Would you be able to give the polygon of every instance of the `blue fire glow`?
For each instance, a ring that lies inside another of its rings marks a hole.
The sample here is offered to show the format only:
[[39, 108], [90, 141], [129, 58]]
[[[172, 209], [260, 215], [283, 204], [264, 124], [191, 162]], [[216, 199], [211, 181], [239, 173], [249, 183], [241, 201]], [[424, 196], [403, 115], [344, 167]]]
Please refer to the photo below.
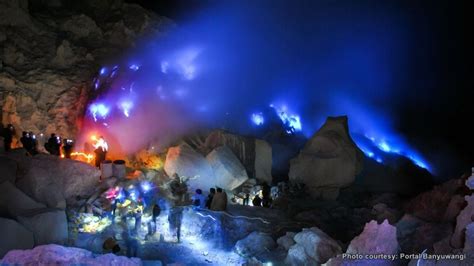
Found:
[[100, 75], [105, 75], [107, 72], [107, 68], [106, 67], [102, 67], [99, 72]]
[[127, 117], [130, 117], [130, 111], [133, 107], [133, 103], [132, 101], [127, 99], [128, 100], [122, 100], [119, 104], [119, 109], [122, 110], [123, 114]]
[[94, 103], [89, 106], [89, 110], [93, 117], [94, 121], [97, 121], [98, 117], [99, 118], [105, 119], [109, 113], [110, 109], [111, 108], [107, 107], [104, 103]]
[[271, 106], [276, 112], [276, 113], [279, 117], [287, 129], [287, 133], [291, 133], [298, 132], [302, 130], [302, 125], [301, 120], [299, 115], [292, 113], [290, 113], [288, 106], [284, 104], [280, 105], [270, 104], [270, 108]]
[[263, 125], [265, 120], [263, 115], [260, 111], [259, 113], [254, 113], [251, 115], [251, 119], [254, 124], [258, 126]]
[[140, 66], [136, 64], [132, 64], [129, 66], [129, 70], [130, 69], [134, 71], [138, 71], [140, 68]]

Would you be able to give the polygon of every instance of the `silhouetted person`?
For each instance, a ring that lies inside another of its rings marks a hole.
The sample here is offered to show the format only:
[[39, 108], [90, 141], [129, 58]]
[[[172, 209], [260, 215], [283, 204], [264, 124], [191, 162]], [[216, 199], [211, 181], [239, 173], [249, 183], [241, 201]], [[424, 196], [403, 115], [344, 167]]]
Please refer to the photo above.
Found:
[[29, 153], [32, 148], [32, 143], [31, 138], [28, 132], [24, 131], [22, 133], [22, 137], [20, 138], [20, 142], [21, 142], [24, 149]]
[[96, 167], [100, 167], [101, 163], [106, 160], [106, 155], [108, 151], [108, 145], [103, 136], [100, 136], [100, 137], [96, 144], [94, 144], [94, 148], [95, 148], [94, 152], [96, 156], [95, 157], [95, 163]]
[[244, 206], [248, 206], [249, 204], [250, 196], [247, 192], [246, 195], [244, 199], [243, 200], [243, 204]]
[[263, 207], [269, 208], [270, 207], [272, 202], [271, 193], [271, 187], [264, 183], [262, 187], [262, 202], [261, 202]]
[[71, 158], [71, 154], [73, 150], [73, 141], [68, 139], [64, 139], [63, 144], [63, 150], [65, 158]]
[[200, 189], [198, 189], [194, 192], [196, 192], [193, 196], [192, 200], [195, 207], [204, 208], [205, 208], [206, 203], [206, 199], [204, 195], [202, 194], [202, 190]]
[[183, 207], [187, 204], [187, 187], [186, 183], [182, 181], [180, 177], [176, 174], [173, 175], [173, 180], [170, 185], [170, 187], [173, 197], [174, 204], [169, 211], [168, 216], [169, 227], [173, 235], [176, 235], [178, 243], [180, 242], [181, 238], [181, 229], [183, 213]]
[[211, 204], [214, 196], [216, 192], [215, 188], [210, 188], [210, 192], [206, 200], [206, 208], [210, 209], [211, 208]]
[[3, 130], [4, 146], [5, 151], [9, 151], [11, 150], [11, 146], [13, 139], [14, 134], [15, 136], [15, 129], [12, 124], [8, 124], [6, 128]]
[[227, 207], [227, 196], [226, 192], [223, 191], [222, 188], [217, 188], [217, 191], [214, 196], [211, 205], [211, 210], [216, 211], [225, 211]]
[[257, 194], [252, 201], [253, 206], [261, 206], [262, 201], [261, 200], [261, 199]]
[[51, 155], [60, 156], [61, 139], [58, 137], [53, 132], [45, 145], [45, 148]]
[[31, 143], [31, 148], [30, 153], [31, 155], [35, 155], [38, 154], [38, 149], [37, 151], [38, 143], [35, 133], [34, 135], [30, 130], [29, 135]]

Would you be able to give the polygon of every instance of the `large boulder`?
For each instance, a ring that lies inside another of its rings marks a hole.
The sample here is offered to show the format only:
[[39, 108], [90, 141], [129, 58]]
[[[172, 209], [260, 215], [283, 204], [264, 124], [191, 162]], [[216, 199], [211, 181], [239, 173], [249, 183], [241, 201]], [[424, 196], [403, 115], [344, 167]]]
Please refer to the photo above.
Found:
[[29, 214], [38, 210], [46, 208], [44, 204], [39, 203], [35, 201], [29, 197], [11, 183], [7, 181], [0, 184], [0, 214], [5, 214], [14, 217]]
[[341, 254], [342, 250], [338, 243], [321, 230], [314, 226], [313, 228], [305, 229], [301, 232], [295, 235], [294, 239], [296, 244], [290, 247], [288, 254], [285, 260], [286, 263], [292, 265], [316, 265], [326, 263], [331, 258]]
[[235, 245], [235, 251], [239, 254], [246, 257], [251, 257], [272, 250], [277, 245], [270, 235], [264, 233], [258, 232], [253, 232], [243, 239], [239, 240]]
[[172, 176], [175, 174], [188, 179], [187, 183], [189, 189], [193, 191], [198, 188], [202, 189], [203, 191], [207, 191], [212, 187], [216, 187], [216, 180], [213, 169], [204, 156], [197, 152], [190, 146], [187, 144], [181, 144], [177, 146], [169, 148], [166, 157], [164, 168], [165, 171], [168, 176]]
[[22, 173], [18, 178], [17, 185], [20, 189], [38, 201], [47, 205], [48, 207], [65, 209], [66, 202], [72, 204], [76, 202], [76, 197], [90, 197], [99, 183], [100, 171], [96, 168], [86, 163], [68, 159], [62, 159], [58, 157], [44, 154], [39, 154], [20, 162], [20, 169]]
[[312, 137], [306, 144], [297, 157], [291, 160], [289, 176], [291, 182], [305, 184], [307, 189], [313, 197], [320, 197], [328, 199], [333, 199], [337, 197], [340, 188], [349, 186], [355, 180], [355, 176], [361, 171], [363, 155], [350, 136], [348, 128], [348, 121], [346, 116], [340, 117], [328, 117], [325, 124]]
[[465, 196], [465, 201], [467, 202], [467, 206], [461, 211], [457, 217], [456, 222], [456, 226], [453, 234], [451, 240], [451, 245], [455, 248], [462, 248], [464, 245], [464, 240], [465, 232], [467, 225], [468, 225], [474, 221], [474, 195], [469, 195], [471, 196]]
[[272, 146], [267, 142], [259, 139], [255, 139], [255, 178], [260, 181], [269, 184], [267, 185], [272, 185]]
[[23, 225], [34, 234], [35, 245], [52, 244], [66, 244], [68, 239], [68, 226], [67, 219], [66, 215], [64, 211], [47, 211], [31, 216], [21, 216], [17, 218], [19, 222]]
[[272, 177], [271, 173], [272, 169], [272, 148], [270, 144], [263, 140], [237, 135], [221, 130], [217, 130], [210, 133], [205, 140], [201, 148], [205, 154], [220, 146], [227, 146], [237, 157], [245, 168], [249, 177], [257, 179], [270, 185], [272, 181]]
[[[0, 245], [0, 258], [4, 256], [8, 251], [18, 249], [28, 249], [33, 247], [34, 241], [33, 234], [20, 224], [13, 220], [2, 218], [0, 218], [0, 234], [1, 238]], [[4, 262], [0, 261], [0, 263], [2, 266]]]
[[214, 176], [216, 177], [216, 186], [220, 187], [226, 190], [234, 190], [248, 180], [248, 177], [245, 169], [237, 158], [228, 147], [222, 146], [215, 149], [206, 156], [206, 158], [211, 166], [214, 172]]
[[118, 256], [111, 254], [99, 255], [95, 255], [90, 251], [78, 248], [70, 247], [65, 247], [58, 245], [50, 244], [52, 245], [46, 245], [38, 246], [33, 249], [25, 250], [14, 250], [7, 253], [0, 262], [0, 264], [13, 265], [74, 265], [107, 266], [117, 265], [124, 266], [142, 265], [141, 259], [135, 258], [129, 258], [122, 256]]
[[277, 239], [277, 244], [286, 250], [289, 250], [291, 246], [292, 246], [296, 243], [294, 240], [294, 236], [297, 234], [293, 232], [285, 232], [287, 233], [283, 236]]
[[15, 182], [16, 178], [18, 165], [16, 161], [12, 159], [5, 156], [0, 156], [0, 183], [4, 181], [9, 181], [13, 183]]

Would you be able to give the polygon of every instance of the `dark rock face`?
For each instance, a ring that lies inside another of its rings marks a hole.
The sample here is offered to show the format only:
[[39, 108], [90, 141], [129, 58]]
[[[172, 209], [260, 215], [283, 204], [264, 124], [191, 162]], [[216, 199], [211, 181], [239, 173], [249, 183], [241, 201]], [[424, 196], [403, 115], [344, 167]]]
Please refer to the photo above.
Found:
[[147, 35], [158, 36], [172, 24], [167, 19], [159, 17], [137, 5], [125, 4], [121, 0], [101, 1], [81, 1], [71, 5], [72, 1], [44, 1], [0, 0], [0, 99], [2, 123], [11, 123], [16, 127], [17, 133], [26, 130], [48, 134], [54, 132], [66, 137], [73, 137], [81, 123], [88, 99], [93, 96], [91, 90], [91, 81], [101, 61], [124, 52], [122, 48], [131, 47], [138, 38]]

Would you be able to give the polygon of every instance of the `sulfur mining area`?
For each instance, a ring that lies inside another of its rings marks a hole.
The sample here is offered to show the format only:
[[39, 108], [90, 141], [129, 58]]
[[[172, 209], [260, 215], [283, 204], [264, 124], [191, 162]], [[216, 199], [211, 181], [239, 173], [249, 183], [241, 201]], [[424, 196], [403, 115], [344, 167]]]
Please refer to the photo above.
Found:
[[472, 10], [461, 2], [417, 0], [411, 1], [301, 1], [91, 0], [0, 0], [0, 265], [394, 265], [474, 265], [474, 149], [472, 131], [472, 46], [464, 39], [474, 31], [469, 28]]

